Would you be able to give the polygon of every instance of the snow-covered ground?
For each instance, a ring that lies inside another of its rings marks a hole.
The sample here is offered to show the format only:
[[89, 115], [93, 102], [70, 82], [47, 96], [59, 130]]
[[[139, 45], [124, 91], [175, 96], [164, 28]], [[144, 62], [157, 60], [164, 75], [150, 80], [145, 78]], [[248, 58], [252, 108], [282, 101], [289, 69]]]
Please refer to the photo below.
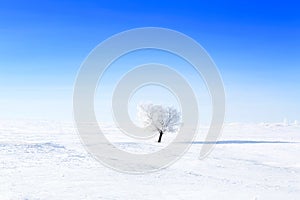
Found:
[[[225, 124], [222, 136], [210, 155], [203, 160], [198, 159], [206, 127], [202, 127], [196, 140], [189, 150], [179, 161], [167, 168], [150, 174], [136, 175], [120, 173], [103, 166], [85, 151], [75, 130], [73, 124], [50, 121], [18, 121], [0, 120], [0, 199], [29, 199], [140, 199], [252, 199], [300, 199], [300, 126], [279, 124]], [[107, 135], [119, 148], [129, 151], [150, 151], [161, 148], [172, 136], [163, 136], [163, 144], [159, 145], [154, 141], [158, 138], [142, 143], [126, 142], [115, 128], [107, 125], [102, 128], [107, 131]]]

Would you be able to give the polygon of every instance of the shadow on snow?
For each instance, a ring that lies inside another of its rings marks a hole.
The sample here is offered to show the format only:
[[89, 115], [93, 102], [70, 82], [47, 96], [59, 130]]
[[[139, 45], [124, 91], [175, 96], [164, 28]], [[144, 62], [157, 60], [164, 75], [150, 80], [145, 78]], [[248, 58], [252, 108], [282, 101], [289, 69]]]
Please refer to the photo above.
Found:
[[197, 141], [191, 143], [193, 144], [294, 144], [299, 142], [278, 141], [261, 141], [245, 140], [225, 140], [223, 141], [212, 142], [206, 141], [208, 142], [204, 141]]

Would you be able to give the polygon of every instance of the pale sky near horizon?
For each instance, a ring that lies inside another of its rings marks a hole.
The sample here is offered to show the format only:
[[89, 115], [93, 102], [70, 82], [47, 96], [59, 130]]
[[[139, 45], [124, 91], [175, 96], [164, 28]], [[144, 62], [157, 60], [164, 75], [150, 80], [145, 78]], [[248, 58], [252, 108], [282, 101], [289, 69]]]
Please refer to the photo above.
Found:
[[[39, 119], [72, 120], [72, 92], [77, 73], [81, 64], [91, 50], [104, 40], [112, 35], [129, 29], [148, 26], [170, 28], [181, 32], [193, 38], [205, 48], [219, 68], [225, 87], [227, 100], [226, 121], [231, 122], [278, 122], [286, 118], [291, 121], [300, 119], [300, 3], [296, 1], [232, 1], [156, 1], [109, 1], [105, 2], [97, 1], [13, 1], [1, 1], [0, 15], [0, 119]], [[203, 94], [203, 82], [192, 74], [192, 70], [186, 68], [178, 69], [185, 65], [175, 59], [170, 61], [165, 54], [157, 54], [149, 53], [154, 60], [168, 61], [177, 69], [188, 76], [198, 94], [199, 100], [205, 116], [210, 108], [207, 94]], [[115, 65], [108, 77], [112, 81], [107, 81], [105, 87], [110, 87], [114, 84], [113, 80], [121, 74], [120, 65]], [[142, 57], [137, 53], [135, 58], [141, 62], [150, 60], [146, 57]]]

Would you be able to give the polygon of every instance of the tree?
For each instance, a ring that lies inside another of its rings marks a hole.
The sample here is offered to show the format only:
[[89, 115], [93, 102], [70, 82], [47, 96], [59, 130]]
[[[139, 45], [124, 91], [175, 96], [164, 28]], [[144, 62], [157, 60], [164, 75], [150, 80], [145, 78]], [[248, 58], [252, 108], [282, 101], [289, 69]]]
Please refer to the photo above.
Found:
[[141, 121], [142, 121], [143, 125], [150, 128], [154, 131], [158, 131], [159, 135], [158, 143], [160, 143], [162, 138], [162, 135], [166, 132], [176, 132], [179, 128], [180, 123], [181, 119], [181, 115], [179, 111], [175, 108], [170, 106], [155, 105], [150, 103], [146, 104], [140, 104], [138, 108], [138, 116]]

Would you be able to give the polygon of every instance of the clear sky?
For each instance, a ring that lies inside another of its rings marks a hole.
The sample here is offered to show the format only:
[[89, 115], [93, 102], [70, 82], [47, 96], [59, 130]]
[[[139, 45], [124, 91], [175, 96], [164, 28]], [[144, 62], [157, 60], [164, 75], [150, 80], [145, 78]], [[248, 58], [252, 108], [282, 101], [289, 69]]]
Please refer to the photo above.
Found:
[[226, 121], [233, 122], [260, 122], [264, 121], [275, 122], [280, 121], [284, 118], [291, 120], [300, 119], [300, 2], [288, 0], [282, 1], [187, 1], [57, 1], [15, 1], [0, 1], [0, 118], [27, 118], [60, 119], [68, 120], [72, 118], [72, 88], [81, 63], [91, 50], [102, 41], [108, 37], [121, 31], [133, 28], [151, 26], [163, 27], [176, 30], [188, 35], [196, 40], [207, 50], [220, 70], [225, 86], [227, 98], [227, 114]]

